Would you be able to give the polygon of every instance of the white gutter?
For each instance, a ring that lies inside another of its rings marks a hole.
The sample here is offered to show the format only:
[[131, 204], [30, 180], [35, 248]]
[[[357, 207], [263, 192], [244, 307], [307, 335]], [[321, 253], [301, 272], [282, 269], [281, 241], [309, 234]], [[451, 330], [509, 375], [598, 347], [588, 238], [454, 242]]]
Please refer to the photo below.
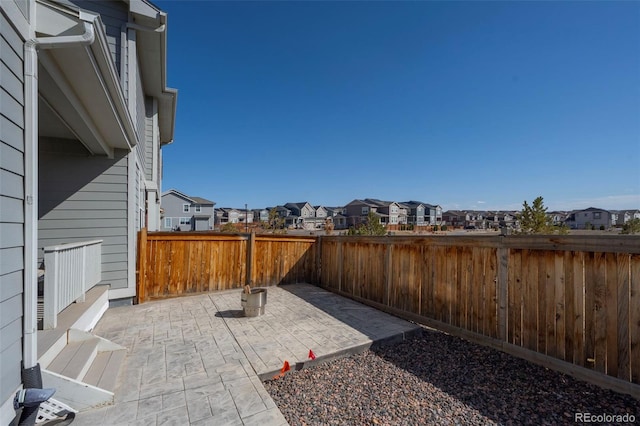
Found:
[[25, 272], [23, 358], [24, 368], [34, 367], [37, 363], [37, 297], [38, 293], [37, 258], [38, 234], [37, 230], [38, 220], [38, 77], [37, 73], [38, 65], [38, 49], [53, 49], [72, 46], [91, 45], [95, 39], [95, 35], [93, 23], [94, 15], [88, 14], [81, 11], [80, 16], [84, 26], [84, 33], [79, 35], [35, 38], [26, 41], [24, 47], [25, 99], [25, 215], [24, 240], [25, 244], [24, 263]]

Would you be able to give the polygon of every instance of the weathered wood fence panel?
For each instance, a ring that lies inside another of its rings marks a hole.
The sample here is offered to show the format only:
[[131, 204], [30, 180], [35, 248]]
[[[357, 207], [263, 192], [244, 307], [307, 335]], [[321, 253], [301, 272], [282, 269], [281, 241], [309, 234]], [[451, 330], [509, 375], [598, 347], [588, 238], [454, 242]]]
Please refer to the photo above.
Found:
[[497, 311], [497, 260], [495, 248], [447, 245], [435, 245], [424, 239], [400, 240], [395, 237], [378, 238], [348, 237], [322, 237], [321, 268], [321, 286], [413, 314], [427, 317], [495, 338], [498, 334]]
[[271, 286], [275, 285], [315, 281], [316, 259], [316, 239], [305, 237], [280, 237], [255, 235], [255, 250], [253, 250], [257, 270], [251, 280], [252, 284], [263, 286]]
[[302, 282], [315, 276], [316, 263], [315, 254], [315, 239], [271, 235], [267, 236], [203, 233], [193, 233], [161, 232], [148, 233], [143, 229], [139, 235], [138, 258], [138, 303], [146, 300], [180, 296], [204, 292], [241, 288], [245, 285], [260, 286], [277, 285], [283, 283]]

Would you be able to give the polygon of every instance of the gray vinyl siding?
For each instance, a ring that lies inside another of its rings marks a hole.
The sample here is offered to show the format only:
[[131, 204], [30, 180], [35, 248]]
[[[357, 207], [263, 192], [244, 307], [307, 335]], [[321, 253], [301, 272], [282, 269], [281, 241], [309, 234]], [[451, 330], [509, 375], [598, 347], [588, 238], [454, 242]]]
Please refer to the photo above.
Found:
[[58, 0], [62, 3], [72, 4], [79, 8], [98, 13], [104, 25], [110, 51], [118, 72], [120, 71], [121, 49], [121, 36], [122, 24], [128, 21], [128, 6], [124, 1], [102, 0]]
[[24, 101], [23, 41], [10, 24], [4, 14], [0, 11], [0, 405], [11, 398], [13, 393], [21, 384], [22, 342], [23, 291], [24, 283]]
[[30, 17], [29, 8], [29, 0], [14, 0], [24, 17], [29, 21]]
[[139, 142], [143, 142], [145, 134], [146, 115], [145, 106], [145, 98], [139, 66], [136, 66], [136, 118], [135, 116], [136, 124], [136, 128], [138, 135]]
[[[164, 218], [172, 218], [172, 227], [180, 225], [179, 220], [180, 217], [192, 217], [193, 212], [186, 213], [182, 212], [183, 204], [190, 204], [190, 201], [181, 198], [171, 193], [168, 194], [161, 197], [161, 205], [164, 210]], [[163, 219], [160, 225], [160, 230], [169, 230], [172, 228], [165, 228], [165, 220]], [[181, 229], [187, 226], [186, 225], [182, 225]]]
[[142, 201], [140, 192], [142, 187], [141, 180], [141, 173], [139, 168], [136, 168], [135, 183], [135, 227], [136, 231], [140, 231], [142, 224], [141, 205]]
[[39, 180], [40, 190], [39, 213], [39, 237], [38, 246], [41, 256], [43, 247], [65, 243], [102, 239], [102, 283], [111, 284], [112, 288], [127, 288], [127, 223], [128, 214], [127, 189], [128, 185], [127, 172], [127, 151], [117, 149], [113, 159], [97, 156], [92, 157], [80, 154], [84, 148], [77, 141], [58, 141], [47, 139], [41, 140]]
[[154, 132], [153, 129], [153, 98], [149, 97], [146, 97], [145, 102], [145, 121], [144, 152], [145, 178], [148, 180], [154, 180], [153, 173], [153, 152], [155, 148], [153, 137]]

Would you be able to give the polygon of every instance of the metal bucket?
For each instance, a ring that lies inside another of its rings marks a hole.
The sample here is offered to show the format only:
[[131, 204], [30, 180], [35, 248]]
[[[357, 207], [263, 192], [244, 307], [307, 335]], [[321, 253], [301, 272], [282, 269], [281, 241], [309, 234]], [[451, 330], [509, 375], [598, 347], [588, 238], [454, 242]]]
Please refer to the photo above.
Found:
[[265, 306], [267, 301], [267, 288], [255, 288], [251, 290], [250, 294], [243, 292], [241, 294], [241, 305], [243, 308], [245, 316], [250, 317], [255, 317], [264, 314], [265, 310]]

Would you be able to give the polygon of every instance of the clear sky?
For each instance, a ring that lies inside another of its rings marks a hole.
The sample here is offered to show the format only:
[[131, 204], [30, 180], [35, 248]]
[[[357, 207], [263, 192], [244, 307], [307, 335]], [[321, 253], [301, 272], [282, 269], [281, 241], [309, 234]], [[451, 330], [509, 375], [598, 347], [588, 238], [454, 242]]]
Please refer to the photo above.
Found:
[[358, 197], [397, 201], [418, 200], [452, 209], [520, 209], [523, 202], [541, 195], [550, 209], [577, 209], [591, 206], [610, 209], [640, 208], [640, 2], [461, 2], [393, 1], [231, 2], [174, 0], [154, 2], [168, 13], [168, 85], [179, 90], [174, 144], [164, 147], [164, 188], [214, 200], [218, 207], [255, 208], [300, 201], [339, 207]]

